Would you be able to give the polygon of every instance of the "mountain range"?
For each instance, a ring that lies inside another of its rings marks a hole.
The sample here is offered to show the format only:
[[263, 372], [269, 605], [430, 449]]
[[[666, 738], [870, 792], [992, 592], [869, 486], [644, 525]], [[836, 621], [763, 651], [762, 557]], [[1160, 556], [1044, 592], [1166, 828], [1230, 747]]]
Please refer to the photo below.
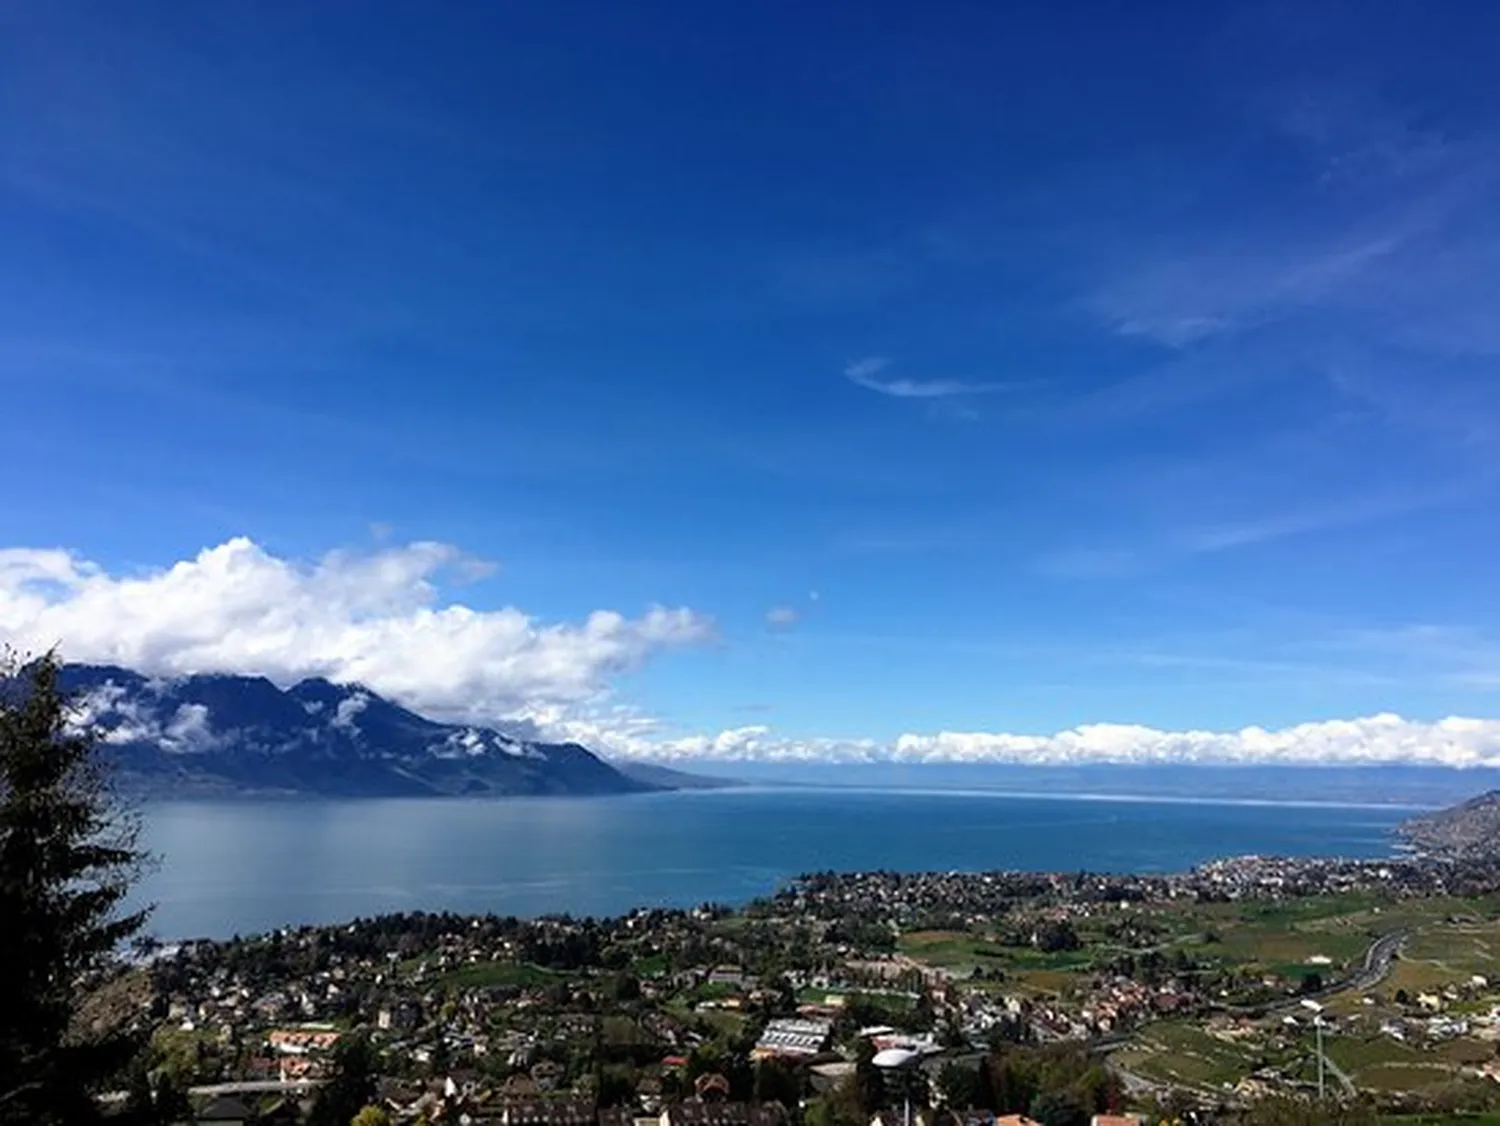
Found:
[[215, 673], [160, 679], [115, 666], [67, 664], [60, 680], [79, 706], [79, 719], [97, 733], [123, 790], [145, 796], [286, 795], [364, 797], [439, 795], [598, 795], [685, 788], [707, 781], [661, 768], [611, 765], [577, 743], [550, 743], [521, 739], [489, 727], [449, 724], [426, 718], [357, 684], [337, 684], [322, 678], [305, 679], [284, 690], [266, 678]]

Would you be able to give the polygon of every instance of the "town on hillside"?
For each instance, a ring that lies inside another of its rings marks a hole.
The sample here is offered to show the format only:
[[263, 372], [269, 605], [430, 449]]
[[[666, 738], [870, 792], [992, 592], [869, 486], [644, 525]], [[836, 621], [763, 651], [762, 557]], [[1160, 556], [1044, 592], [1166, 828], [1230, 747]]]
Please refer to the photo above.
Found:
[[1400, 1114], [1500, 1107], [1500, 864], [1477, 857], [1345, 861], [1243, 857], [1176, 875], [813, 873], [744, 908], [642, 909], [614, 919], [477, 917], [419, 913], [156, 947], [96, 994], [95, 1004], [151, 1027], [151, 1081], [181, 1092], [184, 1122], [302, 1122], [337, 1083], [357, 1091], [371, 1122], [487, 1122], [510, 1126], [923, 1126], [1038, 1123], [1049, 1126], [1242, 1117], [1287, 1094]]

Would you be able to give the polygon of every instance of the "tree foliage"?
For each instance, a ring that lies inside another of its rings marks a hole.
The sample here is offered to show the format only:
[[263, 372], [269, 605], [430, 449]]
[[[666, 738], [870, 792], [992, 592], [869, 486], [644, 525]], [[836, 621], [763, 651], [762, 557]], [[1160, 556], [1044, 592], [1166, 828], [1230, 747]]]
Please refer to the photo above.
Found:
[[761, 1103], [776, 1102], [789, 1109], [794, 1109], [799, 1105], [801, 1097], [801, 1081], [798, 1071], [775, 1059], [761, 1060], [754, 1068], [753, 1100]]
[[142, 863], [137, 819], [115, 798], [89, 732], [75, 730], [73, 710], [59, 683], [60, 664], [51, 654], [23, 666], [10, 657], [0, 664], [0, 921], [0, 1123], [83, 1123], [98, 1117], [94, 1095], [120, 1079], [140, 1045], [132, 1030], [81, 1028], [80, 1005], [88, 988], [116, 968], [119, 947], [140, 932], [148, 913], [122, 911], [123, 900]]
[[1371, 1104], [1362, 1100], [1348, 1102], [1332, 1100], [1314, 1100], [1292, 1096], [1265, 1098], [1252, 1105], [1239, 1119], [1241, 1126], [1375, 1126], [1379, 1118]]
[[1029, 1108], [1029, 1116], [1044, 1126], [1087, 1126], [1089, 1115], [1077, 1098], [1069, 1092], [1043, 1091], [1034, 1097]]
[[345, 1126], [375, 1101], [377, 1062], [373, 1048], [363, 1036], [342, 1037], [334, 1051], [332, 1074], [318, 1092], [308, 1119], [309, 1126]]
[[937, 1086], [945, 1103], [950, 1107], [961, 1109], [985, 1106], [986, 1094], [982, 1088], [980, 1068], [954, 1060], [950, 1060], [944, 1064], [937, 1077]]

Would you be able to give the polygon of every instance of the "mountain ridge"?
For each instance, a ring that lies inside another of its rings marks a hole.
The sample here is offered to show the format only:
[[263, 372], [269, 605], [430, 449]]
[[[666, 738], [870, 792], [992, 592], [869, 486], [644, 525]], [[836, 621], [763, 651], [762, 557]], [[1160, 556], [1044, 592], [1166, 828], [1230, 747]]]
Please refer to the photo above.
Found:
[[1487, 856], [1500, 853], [1500, 789], [1492, 789], [1453, 806], [1403, 822], [1398, 830], [1412, 848], [1428, 854], [1461, 857]]
[[419, 714], [358, 684], [339, 684], [320, 677], [306, 678], [284, 689], [263, 677], [216, 673], [154, 678], [117, 665], [65, 664], [60, 684], [76, 701], [80, 720], [97, 734], [124, 791], [147, 797], [236, 796], [338, 797], [599, 795], [649, 792], [673, 787], [632, 777], [575, 743], [552, 743], [520, 739], [488, 726], [443, 723]]

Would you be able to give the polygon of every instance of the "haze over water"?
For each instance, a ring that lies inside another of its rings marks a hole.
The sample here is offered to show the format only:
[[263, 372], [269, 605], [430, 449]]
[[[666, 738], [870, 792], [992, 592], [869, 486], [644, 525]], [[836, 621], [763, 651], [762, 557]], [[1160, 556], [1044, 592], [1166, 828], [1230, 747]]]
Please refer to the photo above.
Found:
[[1393, 827], [1412, 812], [1411, 805], [1238, 803], [1232, 799], [1012, 795], [992, 792], [771, 787], [582, 799], [181, 802], [152, 805], [146, 811], [147, 844], [162, 860], [138, 894], [157, 905], [152, 929], [164, 938], [228, 935], [395, 911], [614, 914], [642, 905], [690, 906], [707, 901], [737, 904], [772, 891], [797, 874], [817, 870], [1026, 870], [1149, 872], [1177, 871], [1222, 856], [1252, 853], [1299, 856], [1379, 857], [1393, 853]]

